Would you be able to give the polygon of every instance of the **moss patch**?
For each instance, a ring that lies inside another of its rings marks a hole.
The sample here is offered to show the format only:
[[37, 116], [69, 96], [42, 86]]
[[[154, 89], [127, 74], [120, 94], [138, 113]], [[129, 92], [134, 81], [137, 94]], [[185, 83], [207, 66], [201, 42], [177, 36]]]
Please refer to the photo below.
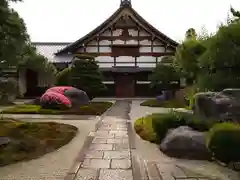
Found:
[[159, 114], [155, 113], [157, 114], [152, 114], [145, 117], [140, 118], [136, 120], [134, 124], [134, 128], [136, 132], [142, 139], [152, 142], [157, 142], [157, 137], [152, 125], [152, 121], [155, 116], [159, 116]]
[[19, 161], [35, 159], [45, 154], [53, 151], [70, 142], [75, 136], [78, 130], [76, 127], [69, 125], [52, 122], [45, 122], [41, 123], [33, 122], [25, 122], [13, 120], [4, 119], [0, 121], [0, 137], [6, 137], [10, 138], [10, 143], [5, 145], [0, 146], [0, 166], [11, 164]]
[[112, 104], [111, 102], [91, 102], [90, 104], [86, 106], [82, 106], [78, 108], [65, 110], [47, 109], [43, 109], [38, 105], [17, 105], [11, 108], [6, 109], [1, 113], [8, 114], [50, 114], [59, 115], [63, 114], [82, 115], [100, 115], [102, 114], [113, 105]]
[[156, 107], [171, 108], [184, 108], [187, 106], [181, 102], [177, 101], [176, 99], [165, 101], [160, 101], [153, 99], [155, 100], [147, 100], [141, 103], [140, 105], [143, 106]]

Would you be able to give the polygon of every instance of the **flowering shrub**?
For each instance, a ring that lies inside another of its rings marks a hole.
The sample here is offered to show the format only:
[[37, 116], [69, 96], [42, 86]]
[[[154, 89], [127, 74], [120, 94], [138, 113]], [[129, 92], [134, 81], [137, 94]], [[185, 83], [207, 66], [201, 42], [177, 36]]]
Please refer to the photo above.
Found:
[[50, 88], [44, 93], [53, 92], [63, 94], [64, 94], [65, 91], [73, 88], [70, 86], [57, 86], [55, 87]]
[[40, 100], [40, 104], [42, 108], [53, 109], [62, 109], [71, 108], [72, 106], [71, 102], [67, 97], [62, 94], [52, 91], [46, 91], [42, 96]]

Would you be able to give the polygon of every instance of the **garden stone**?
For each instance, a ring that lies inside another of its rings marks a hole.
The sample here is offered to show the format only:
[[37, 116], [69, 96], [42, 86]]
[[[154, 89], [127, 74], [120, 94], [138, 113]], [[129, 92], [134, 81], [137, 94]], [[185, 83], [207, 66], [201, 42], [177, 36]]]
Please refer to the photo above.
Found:
[[0, 137], [0, 146], [9, 144], [11, 142], [10, 138], [6, 137]]
[[88, 105], [89, 103], [89, 98], [86, 92], [73, 87], [74, 88], [65, 91], [64, 94], [71, 102], [73, 107], [77, 107], [85, 105]]
[[226, 89], [220, 92], [211, 92], [197, 93], [195, 96], [195, 102], [194, 113], [201, 116], [204, 119], [212, 119], [224, 121], [229, 121], [236, 122], [234, 121], [240, 122], [239, 120], [240, 112], [240, 89]]
[[211, 155], [205, 145], [205, 139], [204, 134], [205, 133], [196, 131], [187, 126], [182, 126], [175, 129], [169, 130], [166, 136], [160, 145], [160, 149], [167, 155], [172, 157], [189, 159], [204, 160], [211, 160]]

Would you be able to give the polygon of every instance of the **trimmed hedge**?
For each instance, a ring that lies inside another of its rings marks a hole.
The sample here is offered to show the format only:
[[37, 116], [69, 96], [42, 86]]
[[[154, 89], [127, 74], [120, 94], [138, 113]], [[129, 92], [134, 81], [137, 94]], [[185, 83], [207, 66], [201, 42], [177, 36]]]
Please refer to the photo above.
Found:
[[206, 143], [209, 150], [215, 158], [225, 163], [228, 163], [233, 161], [235, 162], [240, 161], [240, 126], [239, 124], [231, 123], [227, 122], [229, 123], [220, 123], [213, 126], [210, 130], [207, 136], [207, 140]]
[[134, 124], [134, 128], [136, 132], [142, 139], [152, 142], [157, 142], [156, 133], [154, 131], [152, 124], [152, 120], [154, 116], [159, 116], [159, 114], [151, 114], [153, 115], [148, 115], [148, 116], [137, 119]]
[[111, 107], [113, 103], [109, 102], [91, 102], [89, 105], [85, 106], [80, 106], [79, 109], [72, 109], [64, 110], [48, 109], [44, 109], [42, 108], [38, 105], [17, 105], [11, 108], [6, 109], [1, 113], [8, 114], [48, 114], [59, 115], [63, 114], [82, 115], [100, 115], [104, 113], [105, 111]]
[[204, 132], [209, 130], [216, 122], [216, 121], [209, 120], [211, 121], [202, 121], [196, 116], [192, 114], [184, 112], [178, 112], [172, 111], [169, 113], [158, 113], [147, 116], [136, 120], [134, 126], [136, 133], [138, 133], [141, 138], [148, 141], [153, 142], [159, 143], [162, 141], [169, 129], [176, 128], [180, 126], [188, 126], [198, 131]]

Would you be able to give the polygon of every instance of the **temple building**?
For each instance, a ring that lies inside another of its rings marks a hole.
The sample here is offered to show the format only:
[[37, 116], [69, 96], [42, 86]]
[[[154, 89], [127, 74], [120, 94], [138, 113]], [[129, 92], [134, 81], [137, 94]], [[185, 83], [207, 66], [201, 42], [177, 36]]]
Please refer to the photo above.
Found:
[[[88, 54], [94, 56], [104, 76], [104, 82], [107, 86], [109, 90], [105, 95], [111, 96], [122, 97], [150, 96], [152, 93], [150, 88], [148, 77], [158, 62], [160, 62], [162, 57], [168, 55], [173, 55], [178, 44], [178, 43], [165, 35], [155, 28], [140, 16], [132, 7], [131, 0], [121, 0], [120, 6], [107, 20], [83, 37], [74, 42], [64, 43], [33, 42], [39, 53], [45, 56], [54, 63], [59, 70], [69, 66], [75, 54]], [[42, 75], [34, 75], [34, 72], [27, 71], [21, 74], [25, 77], [21, 79], [23, 84], [25, 84], [23, 91], [28, 92], [33, 91], [34, 86], [35, 87], [43, 88], [47, 86], [47, 78]]]

